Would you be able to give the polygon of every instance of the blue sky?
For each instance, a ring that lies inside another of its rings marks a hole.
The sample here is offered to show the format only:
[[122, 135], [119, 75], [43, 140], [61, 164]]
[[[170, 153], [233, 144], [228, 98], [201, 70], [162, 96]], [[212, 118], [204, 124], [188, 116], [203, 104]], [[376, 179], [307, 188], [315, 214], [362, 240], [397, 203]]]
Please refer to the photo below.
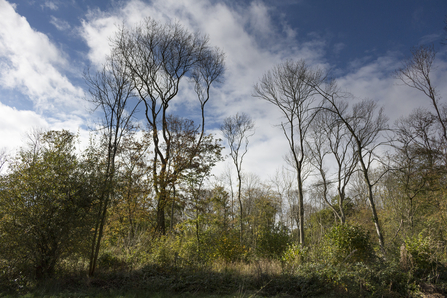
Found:
[[[361, 98], [372, 98], [384, 106], [392, 124], [395, 119], [409, 114], [413, 108], [428, 104], [421, 94], [399, 85], [391, 74], [409, 54], [412, 46], [433, 43], [438, 51], [437, 67], [432, 77], [442, 97], [447, 99], [447, 49], [439, 43], [445, 37], [444, 22], [447, 11], [447, 1], [443, 0], [347, 0], [343, 1], [323, 0], [267, 0], [263, 1], [163, 0], [144, 1], [140, 0], [115, 1], [85, 0], [0, 0], [0, 146], [10, 151], [25, 143], [26, 133], [34, 128], [51, 129], [66, 129], [80, 133], [82, 140], [88, 139], [88, 127], [98, 116], [90, 113], [88, 103], [84, 100], [87, 92], [81, 73], [88, 67], [99, 67], [108, 51], [108, 37], [113, 35], [117, 24], [135, 25], [147, 15], [161, 22], [178, 21], [191, 30], [198, 30], [209, 35], [211, 44], [220, 47], [226, 54], [226, 81], [213, 91], [213, 96], [207, 110], [208, 131], [218, 134], [218, 126], [225, 117], [242, 111], [250, 114], [256, 123], [256, 132], [251, 141], [245, 164], [247, 170], [265, 177], [272, 175], [284, 164], [283, 157], [287, 151], [287, 145], [281, 131], [275, 125], [280, 123], [280, 114], [267, 103], [251, 96], [253, 86], [265, 72], [286, 59], [306, 59], [309, 64], [329, 68], [340, 86]], [[186, 111], [187, 116], [194, 117], [191, 90], [186, 86], [172, 108], [172, 112]]]

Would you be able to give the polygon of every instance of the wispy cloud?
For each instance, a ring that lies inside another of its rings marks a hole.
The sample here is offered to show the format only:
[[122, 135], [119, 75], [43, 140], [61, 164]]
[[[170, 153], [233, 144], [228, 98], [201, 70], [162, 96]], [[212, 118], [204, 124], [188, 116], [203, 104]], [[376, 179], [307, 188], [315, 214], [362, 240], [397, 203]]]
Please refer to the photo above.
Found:
[[41, 6], [43, 8], [47, 8], [54, 11], [59, 9], [57, 8], [59, 8], [56, 1], [46, 0], [45, 1]]
[[56, 27], [56, 29], [60, 30], [61, 31], [65, 31], [71, 29], [71, 27], [69, 23], [65, 21], [55, 17], [56, 16], [51, 16], [50, 23]]

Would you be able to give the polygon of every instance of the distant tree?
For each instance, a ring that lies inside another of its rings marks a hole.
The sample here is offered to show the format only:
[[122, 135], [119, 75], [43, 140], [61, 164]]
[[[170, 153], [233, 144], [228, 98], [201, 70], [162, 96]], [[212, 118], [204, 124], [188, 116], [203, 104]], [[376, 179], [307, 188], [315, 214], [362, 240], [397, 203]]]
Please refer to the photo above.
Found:
[[435, 114], [425, 109], [417, 109], [407, 117], [398, 120], [393, 136], [393, 145], [395, 152], [390, 158], [390, 173], [384, 183], [388, 194], [386, 203], [392, 205], [391, 211], [395, 218], [398, 228], [396, 234], [401, 231], [408, 236], [412, 236], [426, 226], [424, 218], [428, 216], [435, 220], [433, 214], [445, 208], [441, 202], [442, 193], [445, 188], [446, 163], [445, 144], [441, 127]]
[[243, 242], [243, 207], [241, 195], [242, 181], [242, 167], [243, 159], [248, 150], [249, 139], [254, 133], [254, 123], [250, 116], [244, 113], [234, 115], [236, 116], [227, 117], [220, 128], [228, 144], [230, 151], [230, 156], [232, 159], [235, 166], [238, 179], [238, 191], [237, 196], [239, 204], [240, 220], [240, 241]]
[[280, 198], [281, 208], [281, 213], [280, 217], [282, 222], [292, 231], [295, 223], [298, 228], [299, 226], [299, 220], [298, 213], [296, 209], [297, 203], [297, 198], [296, 179], [289, 169], [283, 167], [280, 172], [278, 171], [271, 182], [272, 186], [277, 194]]
[[115, 242], [121, 242], [125, 248], [130, 248], [135, 245], [140, 238], [141, 234], [148, 230], [151, 223], [150, 219], [152, 199], [152, 184], [149, 165], [146, 158], [152, 153], [150, 151], [151, 139], [149, 132], [145, 132], [141, 135], [134, 134], [126, 136], [122, 141], [121, 146], [121, 153], [116, 163], [116, 181], [114, 199], [109, 210], [110, 217], [107, 224], [108, 230], [107, 235], [109, 239], [114, 238]]
[[297, 180], [299, 203], [299, 218], [300, 244], [304, 245], [305, 241], [304, 236], [304, 200], [303, 181], [305, 177], [305, 169], [304, 167], [307, 156], [305, 142], [310, 125], [315, 115], [312, 104], [313, 104], [317, 93], [313, 87], [307, 83], [311, 80], [315, 85], [323, 80], [323, 72], [319, 70], [313, 70], [302, 60], [298, 61], [287, 61], [274, 67], [271, 71], [267, 72], [254, 87], [254, 92], [253, 96], [263, 99], [275, 105], [282, 113], [285, 119], [280, 125], [288, 142], [291, 156], [290, 160], [297, 173]]
[[0, 152], [0, 174], [1, 172], [1, 171], [6, 163], [7, 163], [8, 157], [5, 149], [1, 149]]
[[[188, 204], [187, 200], [182, 202], [178, 192], [178, 186], [183, 189], [188, 189], [193, 192], [196, 186], [200, 186], [204, 181], [208, 179], [211, 171], [215, 164], [222, 159], [221, 152], [223, 148], [220, 143], [221, 139], [216, 139], [211, 135], [202, 135], [193, 121], [183, 118], [170, 115], [168, 118], [168, 130], [170, 134], [170, 144], [172, 156], [167, 166], [166, 175], [167, 181], [170, 188], [166, 204], [171, 204], [171, 228], [173, 228], [175, 223], [175, 217], [174, 212], [176, 205], [183, 205]], [[202, 138], [199, 146], [196, 145], [199, 138]], [[185, 184], [190, 186], [185, 188]], [[194, 198], [194, 196], [189, 196], [189, 198]]]

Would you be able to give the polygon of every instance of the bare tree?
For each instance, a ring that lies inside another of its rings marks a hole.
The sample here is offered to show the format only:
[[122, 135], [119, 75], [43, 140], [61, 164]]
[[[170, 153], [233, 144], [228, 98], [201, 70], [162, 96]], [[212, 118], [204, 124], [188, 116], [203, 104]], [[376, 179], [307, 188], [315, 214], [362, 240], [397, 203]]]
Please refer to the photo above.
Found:
[[[185, 78], [189, 77], [194, 84], [194, 89], [198, 96], [201, 114], [201, 127], [193, 147], [198, 150], [204, 134], [205, 106], [209, 99], [212, 84], [218, 81], [224, 70], [224, 54], [217, 49], [210, 48], [208, 44], [208, 38], [198, 33], [190, 33], [177, 23], [162, 25], [147, 17], [137, 28], [128, 29], [122, 26], [112, 42], [114, 51], [125, 63], [129, 70], [129, 74], [139, 99], [145, 107], [145, 116], [149, 127], [152, 133], [154, 152], [152, 163], [152, 173], [157, 202], [157, 225], [156, 230], [161, 234], [166, 234], [165, 219], [165, 209], [169, 200], [168, 187], [171, 182], [168, 173], [168, 164], [172, 157], [171, 144], [171, 136], [168, 125], [168, 108], [174, 98], [178, 95], [180, 88], [180, 82]], [[173, 175], [174, 176], [184, 170], [188, 163], [185, 163], [185, 167], [177, 168]], [[192, 161], [196, 154], [191, 154], [189, 160]]]
[[318, 84], [309, 80], [308, 83], [325, 99], [322, 108], [335, 114], [340, 122], [343, 123], [352, 136], [358, 161], [359, 169], [361, 172], [365, 183], [367, 187], [368, 199], [372, 214], [372, 217], [379, 240], [379, 244], [383, 255], [386, 255], [383, 234], [380, 225], [377, 213], [373, 189], [383, 175], [383, 173], [375, 179], [373, 173], [374, 165], [377, 165], [378, 160], [376, 152], [378, 147], [384, 144], [379, 141], [382, 133], [388, 129], [387, 123], [388, 119], [383, 112], [383, 108], [378, 108], [376, 103], [372, 100], [364, 100], [354, 104], [351, 110], [347, 109], [346, 103], [344, 103], [334, 83], [329, 84], [326, 89], [321, 88]]
[[297, 182], [299, 198], [299, 218], [300, 244], [304, 245], [304, 202], [303, 193], [304, 167], [306, 155], [305, 141], [307, 133], [315, 113], [312, 107], [314, 101], [315, 89], [307, 81], [311, 81], [317, 84], [323, 80], [323, 72], [319, 70], [313, 70], [302, 60], [298, 61], [287, 61], [274, 67], [273, 70], [267, 72], [261, 79], [259, 83], [254, 86], [254, 92], [253, 96], [263, 99], [273, 104], [280, 109], [285, 120], [280, 125], [287, 140], [289, 145], [292, 163], [297, 173]]
[[403, 67], [396, 71], [396, 77], [402, 81], [405, 85], [418, 90], [428, 97], [433, 108], [439, 124], [442, 130], [442, 135], [445, 142], [447, 142], [447, 134], [446, 113], [445, 109], [440, 102], [440, 97], [435, 87], [432, 83], [431, 73], [436, 54], [433, 44], [429, 46], [421, 46], [412, 50], [412, 57], [405, 61]]
[[237, 198], [239, 203], [240, 221], [240, 240], [242, 244], [243, 238], [243, 206], [241, 197], [242, 179], [242, 165], [244, 157], [248, 150], [249, 138], [254, 135], [254, 123], [250, 116], [244, 113], [234, 115], [236, 116], [227, 117], [220, 128], [226, 140], [227, 140], [230, 151], [230, 156], [232, 159], [236, 169], [238, 181], [238, 189]]
[[[435, 67], [436, 52], [433, 45], [422, 45], [411, 50], [411, 57], [404, 62], [402, 67], [396, 71], [396, 77], [406, 85], [421, 92], [429, 99], [433, 110], [419, 109], [415, 110], [408, 118], [400, 119], [397, 124], [395, 146], [399, 159], [395, 164], [395, 170], [403, 181], [404, 190], [408, 205], [408, 212], [407, 217], [411, 227], [413, 226], [416, 199], [422, 190], [433, 187], [433, 183], [428, 183], [428, 176], [432, 179], [444, 171], [447, 163], [447, 106], [441, 102], [441, 97], [433, 84], [432, 71]], [[444, 29], [447, 34], [447, 17], [445, 18], [446, 25]]]
[[423, 197], [429, 192], [438, 191], [442, 189], [442, 184], [438, 179], [442, 180], [445, 174], [446, 168], [445, 144], [437, 117], [429, 111], [424, 109], [417, 109], [408, 116], [397, 121], [393, 137], [393, 144], [395, 151], [391, 157], [392, 161], [391, 171], [386, 186], [388, 189], [395, 190], [394, 193], [399, 193], [394, 198], [390, 196], [393, 201], [394, 207], [393, 209], [397, 214], [404, 227], [408, 226], [411, 234], [413, 230], [415, 221]]
[[[344, 224], [346, 219], [344, 207], [344, 202], [346, 198], [346, 189], [358, 162], [358, 158], [355, 152], [352, 134], [347, 130], [345, 125], [340, 121], [335, 114], [326, 110], [322, 109], [316, 117], [312, 126], [311, 136], [308, 141], [308, 149], [312, 158], [311, 162], [320, 175], [321, 181], [316, 184], [322, 189], [322, 197], [326, 203], [332, 210], [341, 223]], [[332, 176], [326, 165], [327, 158], [332, 156], [335, 159], [336, 171]], [[336, 187], [337, 201], [338, 206], [334, 204], [330, 198], [330, 189], [333, 184]], [[348, 106], [340, 107], [341, 110], [345, 110]]]
[[275, 191], [280, 198], [281, 202], [281, 210], [283, 213], [280, 220], [293, 231], [294, 225], [299, 226], [299, 219], [297, 209], [296, 211], [297, 202], [296, 197], [297, 199], [296, 179], [295, 175], [287, 168], [283, 167], [281, 171], [277, 171], [276, 174], [270, 182], [275, 189]]
[[5, 149], [0, 149], [0, 174], [1, 172], [1, 171], [7, 162], [8, 161], [8, 157]]
[[101, 70], [93, 75], [88, 72], [84, 75], [85, 80], [89, 87], [89, 91], [90, 95], [89, 99], [95, 106], [95, 110], [98, 109], [102, 111], [102, 122], [99, 129], [102, 133], [102, 137], [103, 145], [106, 149], [106, 156], [104, 173], [101, 184], [101, 189], [99, 193], [99, 203], [94, 230], [91, 248], [89, 271], [89, 275], [93, 275], [95, 270], [108, 209], [114, 193], [115, 161], [120, 147], [121, 141], [126, 134], [133, 130], [132, 119], [137, 108], [138, 104], [132, 104], [131, 101], [133, 97], [133, 87], [125, 65], [116, 55], [111, 55]]

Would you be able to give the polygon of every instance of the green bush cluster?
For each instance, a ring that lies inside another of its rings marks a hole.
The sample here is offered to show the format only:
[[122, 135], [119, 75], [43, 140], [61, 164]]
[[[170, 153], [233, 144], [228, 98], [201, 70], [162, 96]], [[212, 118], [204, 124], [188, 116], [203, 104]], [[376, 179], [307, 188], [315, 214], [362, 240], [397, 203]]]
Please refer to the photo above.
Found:
[[406, 254], [401, 254], [401, 263], [408, 265], [409, 263], [411, 272], [417, 277], [433, 278], [438, 277], [441, 275], [445, 275], [446, 269], [440, 261], [442, 253], [438, 242], [431, 235], [424, 235], [424, 231], [417, 235], [405, 238], [405, 246]]
[[362, 227], [346, 224], [341, 225], [337, 225], [331, 228], [325, 235], [322, 249], [323, 251], [324, 260], [333, 264], [362, 262], [366, 263], [371, 261], [374, 256], [374, 251], [370, 241], [370, 235]]
[[281, 257], [281, 261], [282, 267], [284, 272], [290, 273], [294, 273], [300, 265], [302, 265], [307, 261], [308, 257], [308, 248], [300, 245], [294, 244], [289, 244], [287, 248], [283, 253]]
[[276, 225], [271, 229], [264, 228], [261, 232], [258, 238], [257, 245], [257, 253], [262, 257], [272, 258], [276, 259], [280, 259], [285, 251], [286, 251], [291, 241], [289, 231], [286, 226], [280, 225]]

